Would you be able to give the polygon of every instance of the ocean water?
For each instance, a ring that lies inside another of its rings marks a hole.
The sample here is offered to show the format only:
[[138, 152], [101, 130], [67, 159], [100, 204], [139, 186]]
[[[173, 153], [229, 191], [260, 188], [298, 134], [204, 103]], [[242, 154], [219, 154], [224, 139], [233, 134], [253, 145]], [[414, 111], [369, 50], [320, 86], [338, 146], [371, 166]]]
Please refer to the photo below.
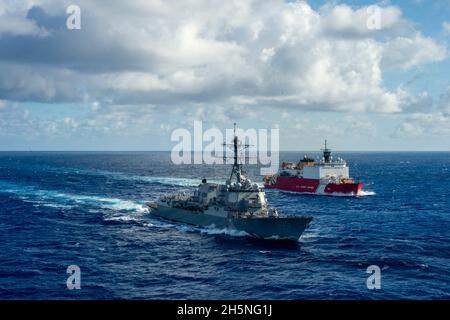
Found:
[[[450, 153], [344, 153], [338, 154], [349, 161], [351, 175], [365, 184], [366, 196], [355, 198], [302, 195], [271, 191], [266, 193], [270, 204], [287, 213], [312, 215], [314, 219], [298, 243], [254, 239], [242, 233], [206, 228], [199, 228], [161, 221], [151, 217], [144, 203], [168, 192], [191, 191], [203, 177], [219, 181], [225, 179], [231, 169], [227, 166], [172, 165], [168, 152], [83, 153], [3, 152], [0, 156], [0, 299], [450, 299]], [[68, 265], [78, 265], [81, 271], [81, 290], [67, 290]], [[367, 288], [367, 268], [376, 264], [381, 270], [381, 289], [372, 291]], [[247, 166], [247, 172], [254, 181], [260, 181], [258, 166]], [[296, 160], [304, 153], [281, 153], [281, 160]]]

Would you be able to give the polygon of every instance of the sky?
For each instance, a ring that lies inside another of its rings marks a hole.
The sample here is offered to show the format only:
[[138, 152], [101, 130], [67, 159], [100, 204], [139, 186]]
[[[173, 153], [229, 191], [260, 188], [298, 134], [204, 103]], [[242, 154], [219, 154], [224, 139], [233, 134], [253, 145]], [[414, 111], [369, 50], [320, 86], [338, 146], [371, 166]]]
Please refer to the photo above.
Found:
[[[177, 142], [171, 141], [171, 133], [178, 128], [192, 129], [195, 120], [203, 121], [203, 128], [231, 129], [234, 122], [244, 129], [279, 129], [281, 150], [319, 150], [326, 138], [334, 150], [363, 151], [367, 150], [406, 151], [450, 151], [450, 0], [372, 1], [188, 0], [184, 1], [142, 0], [131, 1], [53, 0], [0, 0], [0, 150], [171, 150]], [[80, 7], [80, 29], [68, 29], [69, 5]]]

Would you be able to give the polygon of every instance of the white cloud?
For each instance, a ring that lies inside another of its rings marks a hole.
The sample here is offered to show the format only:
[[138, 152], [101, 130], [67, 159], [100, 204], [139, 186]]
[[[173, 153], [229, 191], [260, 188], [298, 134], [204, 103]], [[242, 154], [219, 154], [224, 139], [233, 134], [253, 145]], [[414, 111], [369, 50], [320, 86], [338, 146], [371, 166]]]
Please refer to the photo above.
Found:
[[354, 9], [348, 5], [343, 4], [337, 5], [327, 5], [322, 8], [322, 23], [326, 32], [339, 36], [369, 36], [374, 34], [388, 31], [392, 33], [403, 33], [408, 31], [411, 27], [409, 23], [402, 17], [402, 13], [399, 7], [393, 6], [381, 7], [377, 5], [367, 6], [358, 9]]
[[[80, 101], [103, 104], [132, 105], [162, 105], [175, 107], [181, 104], [189, 106], [199, 104], [215, 106], [233, 104], [300, 108], [312, 110], [391, 112], [405, 111], [405, 101], [403, 92], [387, 90], [383, 82], [383, 72], [385, 68], [405, 70], [445, 59], [447, 55], [445, 47], [434, 40], [423, 36], [404, 17], [397, 6], [384, 5], [378, 8], [380, 15], [380, 28], [370, 29], [367, 23], [373, 13], [368, 7], [355, 8], [345, 5], [328, 4], [319, 10], [314, 10], [304, 1], [286, 3], [280, 0], [262, 2], [249, 0], [229, 1], [211, 1], [201, 0], [185, 2], [153, 1], [139, 1], [125, 4], [121, 1], [112, 1], [107, 5], [85, 0], [79, 1], [82, 15], [82, 30], [72, 32], [54, 25], [54, 17], [66, 18], [64, 6], [70, 3], [50, 1], [34, 2], [30, 0], [19, 9], [0, 11], [6, 20], [20, 15], [22, 22], [14, 22], [21, 31], [23, 21], [37, 27], [14, 37], [0, 40], [0, 91], [5, 99], [21, 101], [68, 102]], [[26, 35], [33, 36], [41, 26], [47, 26], [48, 35], [28, 42], [15, 40]], [[33, 20], [27, 19], [27, 13], [35, 4], [41, 11]]]
[[450, 34], [450, 22], [446, 21], [442, 23], [442, 27], [444, 31], [446, 34]]
[[33, 7], [35, 1], [17, 1], [5, 0], [0, 3], [0, 37], [3, 35], [17, 35], [21, 36], [26, 35], [39, 36], [43, 36], [48, 35], [47, 30], [38, 26], [35, 21], [28, 19], [27, 16], [28, 11]]
[[397, 91], [397, 96], [401, 104], [403, 111], [410, 113], [417, 112], [425, 112], [423, 111], [431, 112], [435, 111], [436, 106], [434, 104], [433, 98], [427, 91], [423, 91], [414, 95], [406, 91], [401, 87]]
[[439, 137], [450, 137], [450, 116], [445, 114], [441, 112], [436, 112], [434, 113], [416, 113], [412, 114], [406, 118], [404, 122], [399, 125], [395, 131], [392, 136], [395, 138], [402, 138], [419, 137], [425, 135]]
[[442, 61], [448, 57], [447, 49], [443, 46], [436, 43], [433, 39], [425, 37], [418, 33], [410, 37], [398, 37], [386, 42], [383, 49], [383, 58], [382, 62], [385, 67], [390, 68], [400, 68], [405, 70], [431, 62]]

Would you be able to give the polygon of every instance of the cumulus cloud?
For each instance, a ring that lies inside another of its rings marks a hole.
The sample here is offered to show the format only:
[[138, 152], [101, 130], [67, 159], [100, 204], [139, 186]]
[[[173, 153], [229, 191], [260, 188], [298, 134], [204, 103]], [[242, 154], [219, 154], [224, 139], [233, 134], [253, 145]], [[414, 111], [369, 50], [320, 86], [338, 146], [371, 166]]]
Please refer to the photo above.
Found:
[[372, 36], [376, 34], [392, 34], [396, 35], [408, 33], [412, 30], [411, 24], [406, 20], [402, 18], [402, 13], [400, 8], [395, 6], [381, 7], [377, 5], [367, 6], [358, 9], [354, 9], [348, 5], [344, 4], [335, 5], [331, 4], [324, 6], [321, 11], [323, 28], [326, 32], [339, 37], [363, 37]]
[[376, 141], [378, 130], [377, 123], [367, 115], [361, 114], [345, 115], [347, 114], [330, 113], [321, 116], [318, 121], [316, 113], [308, 113], [300, 112], [296, 113], [288, 112], [283, 112], [281, 116], [280, 134], [282, 135], [281, 144], [283, 149], [292, 150], [317, 150], [323, 145], [324, 139], [327, 139], [332, 148], [338, 150], [344, 150], [349, 147], [345, 145], [350, 139], [352, 143], [361, 143], [366, 148], [372, 145], [372, 141]]
[[418, 33], [410, 37], [400, 37], [387, 41], [384, 46], [383, 61], [384, 66], [391, 68], [400, 68], [406, 70], [416, 66], [419, 66], [427, 63], [444, 60], [448, 55], [447, 49], [430, 38], [425, 37]]
[[33, 112], [18, 105], [11, 105], [4, 108], [0, 108], [0, 133], [3, 135], [24, 136], [28, 139], [38, 140], [44, 137], [75, 137], [83, 139], [90, 139], [103, 136], [112, 137], [124, 137], [128, 136], [144, 135], [153, 130], [154, 124], [154, 107], [142, 105], [132, 107], [124, 105], [112, 105], [104, 106], [100, 113], [100, 107], [88, 109], [89, 108], [80, 108], [75, 116], [69, 115], [55, 116], [54, 114], [42, 112], [46, 109], [43, 105], [35, 105], [35, 109], [42, 111]]
[[438, 107], [441, 112], [449, 117], [450, 117], [450, 85], [447, 89], [447, 91], [441, 95], [439, 100]]
[[425, 134], [430, 135], [442, 137], [450, 137], [450, 117], [440, 112], [434, 113], [415, 113], [407, 117], [404, 122], [399, 125], [396, 129], [392, 136], [396, 138], [419, 137]]
[[39, 36], [43, 36], [48, 35], [47, 30], [38, 26], [35, 21], [28, 19], [27, 18], [28, 9], [34, 4], [30, 1], [21, 1], [5, 0], [0, 3], [0, 38], [4, 35], [22, 36], [24, 35]]
[[397, 126], [391, 136], [394, 138], [405, 138], [429, 136], [434, 136], [438, 138], [445, 138], [450, 139], [450, 86], [439, 98], [434, 101], [428, 93], [424, 92], [416, 96], [412, 96], [402, 91], [403, 98], [410, 109], [408, 115], [407, 113], [402, 122]]
[[432, 39], [422, 35], [404, 17], [397, 6], [365, 7], [354, 8], [346, 5], [328, 4], [316, 11], [305, 1], [287, 2], [276, 0], [263, 2], [250, 0], [238, 1], [199, 0], [186, 2], [152, 1], [138, 1], [126, 4], [122, 1], [111, 1], [107, 4], [83, 0], [78, 1], [82, 16], [81, 30], [65, 30], [66, 7], [72, 2], [47, 0], [40, 1], [26, 0], [17, 5], [12, 1], [0, 8], [0, 20], [11, 21], [8, 26], [0, 27], [0, 93], [2, 98], [13, 101], [56, 102], [83, 102], [115, 105], [164, 105], [172, 108], [199, 104], [215, 106], [220, 105], [265, 106], [311, 110], [397, 112], [406, 111], [404, 93], [388, 90], [383, 84], [383, 72], [385, 68], [405, 70], [445, 59], [447, 55], [446, 48]]

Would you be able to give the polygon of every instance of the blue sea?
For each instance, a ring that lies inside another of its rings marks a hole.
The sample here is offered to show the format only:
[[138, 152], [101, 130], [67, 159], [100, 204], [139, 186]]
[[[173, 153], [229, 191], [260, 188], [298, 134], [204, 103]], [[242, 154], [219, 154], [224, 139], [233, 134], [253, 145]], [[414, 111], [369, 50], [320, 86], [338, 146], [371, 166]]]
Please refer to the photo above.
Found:
[[[0, 157], [0, 299], [450, 299], [450, 153], [381, 153], [377, 152], [336, 154], [348, 160], [352, 177], [363, 182], [366, 196], [355, 198], [302, 195], [272, 191], [267, 192], [269, 203], [285, 213], [311, 215], [315, 219], [298, 242], [259, 240], [233, 231], [194, 227], [162, 221], [151, 217], [144, 203], [164, 194], [180, 191], [192, 191], [202, 178], [224, 181], [231, 167], [222, 165], [172, 165], [169, 152], [1, 152]], [[68, 290], [66, 283], [68, 265], [78, 265], [81, 272], [81, 289]], [[381, 271], [381, 289], [369, 290], [367, 286], [367, 266], [377, 265]], [[246, 167], [251, 180], [261, 182], [258, 165]], [[281, 153], [281, 160], [296, 161], [301, 153]]]

